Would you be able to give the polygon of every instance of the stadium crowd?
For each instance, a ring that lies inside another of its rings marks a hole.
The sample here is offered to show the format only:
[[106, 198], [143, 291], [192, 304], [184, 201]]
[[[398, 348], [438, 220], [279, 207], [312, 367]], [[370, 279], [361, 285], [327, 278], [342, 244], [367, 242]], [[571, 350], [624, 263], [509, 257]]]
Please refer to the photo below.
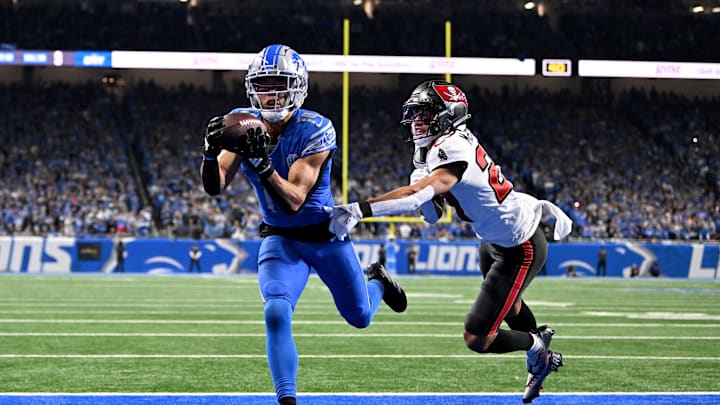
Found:
[[[211, 91], [191, 86], [163, 88], [150, 83], [136, 83], [121, 100], [108, 95], [100, 86], [57, 84], [39, 87], [4, 86], [0, 103], [5, 112], [1, 128], [5, 147], [2, 154], [2, 234], [105, 235], [118, 231], [140, 236], [213, 237], [254, 238], [260, 221], [251, 188], [240, 175], [226, 194], [211, 199], [202, 190], [198, 170], [199, 143], [206, 118], [242, 103], [239, 91]], [[688, 99], [677, 95], [635, 91], [610, 98], [533, 89], [494, 92], [470, 87], [467, 93], [473, 103], [471, 126], [493, 156], [509, 165], [503, 169], [516, 188], [556, 202], [576, 221], [574, 237], [699, 240], [718, 239], [720, 220], [718, 209], [718, 126], [718, 99]], [[349, 200], [361, 200], [390, 187], [400, 186], [411, 170], [411, 146], [402, 143], [398, 126], [399, 106], [406, 94], [398, 90], [359, 88], [352, 91], [348, 164]], [[398, 228], [401, 237], [472, 237], [469, 227], [459, 221], [435, 226], [415, 224]], [[309, 98], [308, 108], [323, 108], [339, 127], [339, 91], [331, 89], [314, 98], [324, 105], [314, 105]], [[361, 235], [376, 238], [385, 231], [387, 224], [362, 224]], [[334, 181], [341, 182], [341, 153], [335, 155]]]
[[[400, 0], [379, 2], [371, 13], [351, 3], [322, 0], [294, 1], [205, 1], [191, 2], [145, 1], [100, 1], [56, 2], [36, 1], [0, 2], [0, 43], [22, 49], [90, 49], [255, 52], [269, 43], [282, 42], [305, 53], [338, 53], [342, 52], [343, 18], [351, 20], [350, 51], [354, 54], [408, 55], [445, 55], [444, 28], [446, 20], [453, 23], [453, 56], [632, 59], [719, 62], [720, 56], [717, 28], [720, 24], [720, 13], [692, 13], [687, 2], [682, 0], [642, 1], [547, 0], [542, 2], [542, 13], [538, 9], [524, 10], [521, 2], [490, 0], [448, 3], [440, 0], [406, 1]], [[24, 27], [43, 27], [43, 30], [29, 30]]]
[[[376, 9], [371, 19], [361, 8], [316, 0], [305, 2], [284, 2], [282, 9], [260, 1], [252, 17], [231, 2], [201, 2], [197, 8], [180, 2], [3, 2], [0, 7], [0, 44], [21, 49], [105, 49], [176, 50], [253, 52], [270, 42], [284, 42], [304, 53], [338, 53], [342, 45], [342, 18], [350, 17], [353, 54], [431, 55], [444, 54], [443, 21], [453, 21], [454, 56], [543, 57], [720, 61], [720, 48], [716, 34], [720, 13], [691, 15], [682, 1], [670, 0], [651, 5], [641, 1], [610, 1], [603, 12], [594, 12], [595, 1], [585, 0], [566, 10], [558, 0], [546, 15], [510, 9], [507, 1], [460, 2], [449, 8], [430, 0], [415, 8], [398, 1]], [[0, 150], [1, 202], [0, 235], [108, 235], [118, 232], [139, 236], [255, 238], [260, 220], [250, 185], [240, 176], [225, 194], [211, 199], [202, 190], [198, 172], [201, 135], [207, 118], [247, 104], [242, 87], [206, 89], [189, 84], [168, 88], [138, 80], [119, 92], [93, 82], [84, 84], [42, 83], [4, 84], [0, 89], [0, 134], [4, 146]], [[575, 220], [574, 238], [622, 238], [668, 240], [720, 240], [719, 139], [718, 98], [690, 98], [675, 94], [637, 90], [614, 94], [602, 91], [554, 92], [534, 88], [491, 91], [461, 84], [471, 101], [471, 126], [491, 154], [508, 166], [503, 169], [517, 189], [554, 201]], [[408, 88], [353, 88], [351, 94], [348, 189], [349, 201], [361, 200], [400, 185], [411, 172], [411, 146], [400, 141], [398, 120]], [[442, 225], [404, 224], [398, 227], [399, 237], [472, 238], [470, 227], [455, 219]], [[326, 113], [340, 131], [340, 88], [317, 88], [311, 80], [312, 94], [304, 107]], [[357, 230], [364, 237], [381, 237], [389, 224], [363, 223]], [[341, 183], [341, 152], [334, 157], [334, 182]], [[266, 29], [269, 24], [283, 27], [280, 34]], [[402, 24], [397, 21], [423, 21], [419, 24]], [[43, 30], [19, 29], [39, 25]]]

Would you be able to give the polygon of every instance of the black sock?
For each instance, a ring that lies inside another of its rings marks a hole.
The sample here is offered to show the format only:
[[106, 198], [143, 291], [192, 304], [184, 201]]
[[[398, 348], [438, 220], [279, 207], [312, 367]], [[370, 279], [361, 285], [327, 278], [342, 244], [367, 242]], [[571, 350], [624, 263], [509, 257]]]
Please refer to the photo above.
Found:
[[510, 329], [520, 331], [529, 332], [537, 329], [537, 324], [534, 316], [532, 312], [523, 300], [522, 305], [519, 313], [511, 318], [505, 318], [505, 320]]
[[505, 353], [523, 350], [528, 350], [532, 345], [534, 340], [528, 332], [516, 331], [498, 330], [497, 336], [491, 345], [487, 349], [487, 353]]
[[288, 396], [289, 397], [283, 397], [279, 399], [279, 404], [282, 405], [296, 405], [296, 399], [297, 398]]

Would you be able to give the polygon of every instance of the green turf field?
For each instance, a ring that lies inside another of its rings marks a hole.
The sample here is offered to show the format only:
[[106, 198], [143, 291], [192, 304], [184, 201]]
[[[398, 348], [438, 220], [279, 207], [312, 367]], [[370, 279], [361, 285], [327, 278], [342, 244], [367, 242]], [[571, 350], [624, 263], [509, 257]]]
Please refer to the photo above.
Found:
[[[273, 392], [264, 356], [264, 324], [255, 277], [89, 275], [4, 275], [0, 276], [0, 392]], [[659, 392], [720, 391], [720, 283], [677, 280], [618, 280], [538, 278], [524, 295], [540, 323], [549, 323], [557, 332], [551, 347], [564, 354], [566, 366], [546, 380], [544, 392]], [[463, 319], [478, 289], [480, 278], [415, 277], [399, 279], [408, 292], [409, 306], [406, 313], [396, 314], [383, 305], [370, 328], [359, 330], [347, 325], [337, 313], [326, 289], [317, 278], [312, 278], [296, 310], [294, 330], [301, 359], [298, 380], [298, 392], [522, 392], [526, 376], [524, 353], [501, 355], [478, 355], [465, 348], [462, 336]]]

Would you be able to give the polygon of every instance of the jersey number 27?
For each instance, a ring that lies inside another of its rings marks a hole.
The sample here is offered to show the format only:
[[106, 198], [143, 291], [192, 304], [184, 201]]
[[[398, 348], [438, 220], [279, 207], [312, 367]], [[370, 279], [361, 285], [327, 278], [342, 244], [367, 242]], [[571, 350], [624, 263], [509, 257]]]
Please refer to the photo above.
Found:
[[498, 203], [502, 203], [512, 190], [513, 188], [513, 184], [505, 178], [501, 171], [500, 167], [496, 165], [492, 159], [487, 153], [482, 146], [478, 145], [476, 151], [476, 162], [483, 172], [487, 169], [488, 175], [488, 183], [493, 190], [497, 199]]

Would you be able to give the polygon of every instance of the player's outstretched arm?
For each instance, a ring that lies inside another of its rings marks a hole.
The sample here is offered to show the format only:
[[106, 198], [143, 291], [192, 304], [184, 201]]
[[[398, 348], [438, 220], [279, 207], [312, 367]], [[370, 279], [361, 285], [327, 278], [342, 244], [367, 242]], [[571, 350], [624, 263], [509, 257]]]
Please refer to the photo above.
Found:
[[343, 240], [362, 218], [374, 216], [389, 216], [417, 210], [425, 203], [430, 202], [435, 196], [447, 192], [457, 183], [458, 179], [454, 174], [446, 169], [440, 168], [428, 176], [411, 185], [400, 187], [382, 196], [365, 201], [331, 207], [326, 207], [326, 211], [331, 213], [332, 218], [329, 228], [339, 239]]
[[[427, 223], [434, 224], [439, 220], [444, 210], [444, 198], [437, 196], [430, 201], [421, 204], [420, 209], [423, 218]], [[428, 177], [430, 173], [428, 172], [426, 167], [421, 167], [415, 169], [410, 176], [410, 185], [413, 185], [426, 177]]]

